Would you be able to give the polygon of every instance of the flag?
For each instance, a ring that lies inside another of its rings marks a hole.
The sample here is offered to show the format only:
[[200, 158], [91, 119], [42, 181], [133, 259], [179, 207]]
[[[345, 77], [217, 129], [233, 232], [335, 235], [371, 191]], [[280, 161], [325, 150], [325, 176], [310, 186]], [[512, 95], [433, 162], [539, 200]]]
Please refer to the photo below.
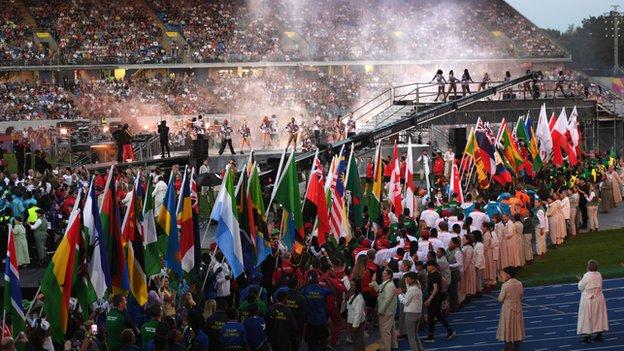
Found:
[[515, 174], [519, 174], [519, 171], [524, 162], [524, 160], [520, 154], [520, 151], [517, 144], [515, 139], [512, 134], [504, 118], [501, 124], [500, 134], [499, 141], [499, 146], [503, 149], [503, 154], [508, 163], [511, 167]]
[[495, 165], [496, 169], [493, 175], [492, 173], [492, 178], [500, 184], [504, 186], [508, 183], [512, 182], [512, 175], [505, 166], [504, 161], [497, 150], [495, 153]]
[[381, 151], [381, 141], [379, 141], [377, 147], [375, 155], [374, 171], [373, 176], [373, 183], [371, 195], [369, 199], [369, 216], [371, 222], [376, 222], [381, 220], [381, 207], [382, 191], [383, 171], [383, 167]]
[[[194, 262], [201, 262], [201, 240], [200, 236], [199, 213], [200, 209], [199, 204], [199, 199], [197, 191], [197, 186], [195, 170], [194, 168], [191, 168], [190, 187], [190, 194], [192, 202], [192, 218], [193, 226]], [[198, 264], [195, 265], [196, 270], [200, 269]]]
[[567, 129], [570, 136], [571, 143], [573, 148], [576, 153], [577, 159], [579, 159], [581, 155], [581, 150], [580, 143], [581, 139], [578, 121], [578, 111], [575, 105], [569, 117], [568, 125]]
[[193, 219], [193, 200], [191, 196], [191, 190], [190, 185], [191, 179], [191, 175], [188, 171], [188, 166], [185, 170], [176, 212], [177, 214], [177, 221], [179, 229], [178, 258], [179, 256], [180, 258], [181, 267], [184, 272], [189, 272], [195, 267], [195, 239]]
[[154, 186], [151, 175], [147, 182], [147, 189], [145, 198], [143, 204], [142, 220], [141, 224], [142, 228], [144, 243], [144, 261], [145, 275], [150, 276], [161, 273], [161, 256], [157, 240], [157, 232], [155, 218], [155, 209], [153, 192]]
[[264, 201], [262, 195], [262, 187], [260, 183], [259, 176], [260, 171], [256, 163], [253, 163], [250, 172], [248, 189], [253, 215], [253, 221], [255, 226], [256, 248], [256, 267], [260, 265], [271, 253], [271, 244], [268, 230], [267, 219], [265, 213]]
[[517, 141], [518, 149], [523, 160], [523, 162], [519, 169], [522, 171], [526, 172], [526, 174], [532, 177], [534, 175], [533, 170], [532, 159], [532, 155], [529, 149], [530, 141], [529, 133], [527, 129], [525, 124], [524, 117], [521, 115], [516, 124], [515, 129], [515, 136]]
[[125, 213], [121, 231], [127, 259], [129, 279], [130, 283], [130, 290], [138, 304], [142, 307], [147, 301], [147, 281], [144, 266], [144, 241], [141, 223], [142, 221], [142, 213], [140, 207], [140, 200], [143, 196], [143, 191], [139, 183], [140, 173], [136, 177], [134, 187], [131, 193], [131, 199]]
[[243, 265], [246, 272], [250, 273], [255, 269], [257, 260], [256, 255], [257, 251], [256, 246], [256, 230], [255, 221], [250, 194], [248, 191], [249, 180], [248, 179], [249, 169], [252, 165], [250, 161], [241, 173], [239, 180], [239, 187], [235, 190], [236, 194], [237, 209], [239, 214], [239, 224], [241, 240], [241, 245], [243, 253]]
[[405, 184], [404, 207], [410, 210], [410, 216], [414, 216], [415, 202], [414, 204], [415, 198], [414, 169], [413, 165], [414, 161], [413, 158], [411, 137], [408, 138], [408, 146], [406, 158], [406, 177]]
[[114, 168], [112, 165], [109, 171], [107, 183], [104, 192], [104, 198], [100, 210], [101, 219], [103, 232], [106, 238], [107, 255], [109, 259], [111, 281], [112, 293], [116, 294], [124, 291], [128, 291], [130, 287], [126, 261], [125, 257], [120, 228], [120, 222], [115, 185]]
[[219, 248], [227, 260], [232, 272], [234, 278], [238, 277], [244, 271], [243, 266], [243, 255], [239, 231], [238, 213], [236, 206], [234, 192], [234, 181], [232, 172], [229, 166], [227, 166], [225, 175], [215, 202], [211, 217], [213, 220], [218, 221], [216, 236], [216, 241]]
[[475, 130], [475, 136], [477, 147], [475, 151], [477, 155], [478, 162], [476, 166], [482, 168], [482, 171], [487, 174], [492, 175], [496, 173], [496, 168], [495, 151], [494, 145], [490, 141], [489, 137], [483, 132], [479, 130]]
[[321, 246], [325, 243], [326, 235], [330, 232], [329, 221], [329, 217], [326, 198], [324, 190], [324, 184], [325, 180], [323, 174], [321, 162], [318, 157], [318, 150], [313, 161], [313, 166], [311, 171], [306, 193], [306, 200], [313, 208], [314, 215], [313, 216], [317, 218], [317, 238], [319, 246]]
[[330, 232], [331, 232], [336, 240], [341, 237], [350, 237], [350, 227], [348, 222], [348, 218], [346, 214], [345, 199], [345, 180], [347, 168], [346, 150], [344, 144], [338, 157], [335, 173], [334, 173], [330, 190], [331, 190], [331, 207], [329, 221]]
[[450, 177], [451, 183], [449, 187], [449, 199], [453, 194], [457, 194], [459, 203], [463, 203], [464, 202], [463, 193], [461, 185], [461, 176], [457, 166], [455, 163], [453, 163]]
[[472, 158], [475, 169], [477, 173], [477, 180], [479, 184], [486, 185], [490, 182], [488, 176], [487, 178], [485, 161], [483, 159], [483, 155], [480, 150], [478, 146], [476, 135], [476, 131], [474, 127], [473, 127], [467, 139], [467, 143], [465, 147], [464, 153]]
[[180, 258], [180, 252], [178, 228], [177, 224], [176, 199], [175, 184], [173, 180], [173, 172], [172, 172], [165, 197], [156, 221], [159, 238], [160, 246], [166, 245], [165, 252], [165, 266], [181, 277], [183, 273]]
[[397, 217], [401, 215], [403, 211], [402, 204], [401, 192], [400, 175], [400, 162], [398, 154], [398, 148], [396, 142], [394, 144], [391, 163], [392, 169], [390, 180], [388, 184], [388, 199], [394, 211], [394, 213]]
[[4, 314], [11, 316], [11, 323], [13, 336], [15, 339], [20, 332], [25, 331], [25, 316], [26, 312], [22, 304], [22, 294], [14, 239], [13, 228], [9, 224], [7, 250], [5, 258], [4, 287]]
[[69, 314], [69, 304], [72, 291], [72, 286], [77, 247], [81, 236], [80, 213], [79, 205], [80, 201], [80, 195], [79, 195], [71, 212], [64, 235], [60, 242], [52, 259], [46, 270], [41, 283], [41, 291], [45, 297], [43, 307], [45, 314], [50, 325], [50, 333], [53, 341], [60, 344], [64, 342], [66, 333]]
[[527, 135], [527, 147], [531, 156], [532, 162], [532, 169], [536, 172], [542, 168], [543, 164], [542, 158], [540, 154], [540, 150], [538, 146], [538, 141], [535, 134], [535, 131], [532, 124], [533, 123], [531, 117], [527, 115], [525, 122], [525, 128]]
[[568, 141], [567, 135], [568, 131], [568, 123], [565, 108], [563, 108], [555, 123], [551, 133], [553, 145], [553, 163], [557, 166], [563, 165], [563, 160], [562, 149], [567, 153], [569, 164], [573, 166], [577, 164], [576, 153], [573, 147]]
[[363, 221], [363, 205], [362, 201], [363, 197], [363, 193], [361, 185], [361, 181], [356, 160], [354, 153], [353, 143], [351, 146], [351, 151], [348, 163], [347, 178], [346, 190], [347, 190], [349, 202], [349, 218], [351, 218], [355, 227], [362, 228], [364, 224]]
[[296, 170], [293, 151], [292, 151], [279, 180], [276, 184], [276, 189], [274, 201], [282, 205], [283, 215], [282, 227], [283, 227], [282, 235], [285, 243], [289, 249], [294, 249], [295, 254], [300, 254], [303, 252], [305, 240], [303, 226], [299, 187], [299, 183]]
[[542, 161], [546, 160], [553, 151], [553, 142], [548, 121], [548, 118], [546, 114], [545, 103], [541, 107], [541, 108], [535, 135], [539, 142], [540, 157]]
[[[106, 238], [103, 229], [98, 204], [94, 181], [95, 177], [92, 177], [88, 193], [83, 210], [83, 229], [86, 234], [87, 242], [89, 243], [91, 255], [88, 264], [88, 271], [91, 288], [93, 288], [97, 299], [103, 299], [108, 288], [112, 287], [106, 244]], [[92, 303], [96, 301], [88, 301]]]

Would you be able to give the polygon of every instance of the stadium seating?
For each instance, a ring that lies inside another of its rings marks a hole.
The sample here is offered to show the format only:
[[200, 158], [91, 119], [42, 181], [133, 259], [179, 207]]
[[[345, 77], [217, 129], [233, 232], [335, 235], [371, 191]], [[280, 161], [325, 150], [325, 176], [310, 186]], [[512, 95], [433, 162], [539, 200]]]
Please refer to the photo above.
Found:
[[[103, 2], [94, 0], [25, 0], [25, 9], [35, 21], [37, 28], [30, 28], [17, 5], [10, 1], [2, 0], [3, 9], [0, 42], [2, 65], [56, 63], [79, 64], [116, 63], [147, 63], [240, 61], [358, 60], [501, 58], [545, 58], [566, 56], [565, 52], [525, 18], [502, 0], [434, 1], [327, 0], [291, 2], [280, 0], [249, 2], [245, 1], [151, 0], [132, 2], [117, 0]], [[33, 31], [49, 32], [59, 46], [51, 52], [33, 43]], [[186, 48], [166, 48], [164, 30], [180, 33], [186, 43]]]

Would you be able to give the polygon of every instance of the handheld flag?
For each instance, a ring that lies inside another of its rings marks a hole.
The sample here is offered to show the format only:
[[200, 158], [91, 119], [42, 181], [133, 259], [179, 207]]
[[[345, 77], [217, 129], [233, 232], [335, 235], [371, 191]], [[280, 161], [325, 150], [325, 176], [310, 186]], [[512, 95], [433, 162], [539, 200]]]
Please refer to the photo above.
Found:
[[89, 192], [83, 208], [83, 225], [92, 251], [88, 266], [89, 277], [90, 283], [98, 299], [104, 298], [107, 289], [112, 287], [109, 262], [106, 245], [106, 238], [103, 229], [100, 214], [98, 208], [98, 204], [94, 181], [95, 177], [93, 177], [89, 188]]
[[161, 256], [158, 244], [155, 216], [155, 208], [153, 192], [154, 186], [151, 175], [147, 182], [147, 190], [143, 205], [142, 220], [141, 224], [143, 235], [145, 251], [144, 252], [144, 259], [145, 275], [150, 276], [161, 273]]
[[139, 182], [140, 176], [140, 172], [136, 177], [134, 187], [131, 193], [131, 199], [124, 216], [121, 231], [127, 259], [130, 287], [130, 290], [138, 304], [142, 307], [147, 301], [147, 287], [146, 276], [144, 266], [144, 241], [141, 223], [142, 221], [142, 214], [140, 208], [140, 201], [143, 191]]
[[[22, 304], [22, 294], [15, 246], [13, 228], [9, 224], [7, 250], [5, 260], [4, 285], [4, 313], [11, 316], [11, 322], [13, 337], [17, 337], [20, 332], [25, 331], [25, 316], [26, 312]], [[2, 327], [4, 329], [4, 322]]]
[[283, 215], [283, 222], [282, 224], [284, 231], [282, 235], [284, 238], [284, 242], [290, 249], [294, 249], [294, 253], [301, 254], [303, 251], [305, 242], [301, 207], [299, 187], [299, 183], [296, 170], [294, 158], [294, 152], [291, 152], [290, 156], [284, 168], [281, 178], [276, 185], [274, 201], [282, 205]]
[[216, 236], [216, 241], [219, 248], [229, 263], [234, 279], [244, 272], [243, 263], [243, 255], [240, 237], [238, 214], [236, 207], [234, 192], [234, 181], [232, 171], [228, 165], [211, 215], [212, 219], [218, 221]]
[[177, 220], [179, 228], [178, 258], [180, 256], [181, 267], [184, 272], [189, 272], [195, 267], [195, 240], [193, 218], [193, 203], [190, 186], [191, 176], [189, 173], [187, 168], [185, 171], [181, 188], [177, 209]]
[[58, 343], [64, 343], [65, 337], [69, 315], [69, 303], [72, 291], [72, 286], [77, 247], [81, 236], [80, 213], [79, 202], [80, 204], [80, 196], [79, 194], [74, 207], [71, 213], [65, 233], [43, 277], [41, 285], [41, 291], [45, 296], [43, 307], [46, 316], [50, 324], [52, 340]]
[[106, 247], [110, 266], [112, 289], [113, 294], [128, 291], [130, 288], [127, 267], [121, 235], [120, 226], [119, 209], [118, 209], [114, 175], [114, 166], [110, 167], [107, 183], [104, 193], [104, 197], [100, 211], [102, 226], [106, 239]]

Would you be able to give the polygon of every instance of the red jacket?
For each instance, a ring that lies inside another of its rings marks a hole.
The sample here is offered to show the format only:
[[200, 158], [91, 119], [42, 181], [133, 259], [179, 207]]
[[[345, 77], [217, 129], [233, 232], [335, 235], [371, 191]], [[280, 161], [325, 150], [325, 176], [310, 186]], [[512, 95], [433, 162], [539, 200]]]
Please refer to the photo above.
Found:
[[272, 280], [274, 285], [277, 286], [279, 283], [282, 275], [286, 275], [291, 277], [295, 277], [300, 284], [303, 280], [303, 276], [297, 267], [293, 266], [290, 262], [285, 261], [282, 262], [280, 267], [279, 267], [274, 271]]
[[366, 165], [366, 177], [369, 178], [373, 178], [374, 176], [374, 166], [372, 162], [368, 162]]

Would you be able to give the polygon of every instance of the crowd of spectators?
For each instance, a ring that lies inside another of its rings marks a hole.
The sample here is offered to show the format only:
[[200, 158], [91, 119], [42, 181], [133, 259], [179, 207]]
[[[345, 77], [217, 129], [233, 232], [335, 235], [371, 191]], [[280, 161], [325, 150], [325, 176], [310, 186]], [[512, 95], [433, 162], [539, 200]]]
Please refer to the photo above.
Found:
[[[303, 122], [316, 115], [326, 120], [333, 120], [340, 115], [344, 116], [390, 87], [412, 82], [416, 79], [407, 74], [397, 74], [378, 71], [371, 72], [357, 71], [345, 72], [293, 70], [289, 69], [271, 69], [241, 74], [222, 72], [209, 75], [201, 73], [185, 73], [153, 76], [137, 75], [118, 80], [113, 78], [84, 79], [71, 83], [58, 84], [46, 81], [0, 82], [0, 120], [67, 119], [83, 118], [97, 120], [116, 118], [136, 118], [142, 116], [153, 116], [215, 114], [231, 115], [234, 121], [245, 117], [253, 124], [260, 123], [261, 118], [275, 114], [284, 119], [294, 117]], [[561, 77], [558, 70], [544, 72], [537, 84], [542, 92], [539, 97], [574, 96], [607, 101], [609, 91], [590, 81], [580, 73], [566, 70]], [[532, 93], [523, 92], [523, 86], [518, 86], [516, 93], [516, 98], [532, 98]], [[472, 72], [474, 76], [473, 91], [480, 85], [481, 72]], [[437, 87], [421, 88], [421, 100], [426, 100], [428, 91]], [[494, 81], [502, 80], [501, 75], [490, 72]], [[562, 90], [555, 92], [555, 86], [561, 80]]]
[[[20, 8], [9, 0], [2, 0], [0, 44], [3, 62], [43, 64], [48, 62], [73, 64], [134, 63], [208, 62], [330, 60], [382, 60], [448, 58], [563, 57], [565, 52], [524, 17], [501, 0], [439, 1], [434, 0], [387, 2], [375, 0], [303, 1], [296, 2], [273, 0], [268, 2], [176, 0], [150, 0], [143, 3], [130, 3], [119, 0], [100, 2], [93, 0], [25, 0], [26, 7], [40, 31], [49, 32], [58, 44], [58, 51], [51, 56], [48, 49], [33, 41], [33, 29], [28, 26]], [[164, 30], [180, 33], [184, 40], [167, 45]]]
[[44, 64], [48, 59], [50, 55], [49, 49], [40, 44], [34, 42], [33, 32], [33, 28], [26, 24], [20, 11], [11, 0], [0, 0], [0, 30], [0, 65], [12, 65], [16, 64], [25, 65], [35, 65]]
[[94, 63], [159, 63], [175, 61], [164, 49], [159, 42], [163, 34], [161, 30], [147, 13], [146, 9], [137, 3], [115, 0], [103, 2], [88, 0], [75, 0], [71, 1], [59, 0], [52, 1], [28, 0], [26, 2], [32, 15], [42, 29], [51, 33], [57, 41], [59, 49], [57, 58], [63, 63], [75, 64]]
[[43, 119], [74, 119], [80, 116], [75, 103], [68, 93], [63, 87], [47, 82], [38, 81], [36, 82], [26, 81], [24, 82], [10, 82], [4, 83], [0, 82], [0, 121], [32, 120]]

